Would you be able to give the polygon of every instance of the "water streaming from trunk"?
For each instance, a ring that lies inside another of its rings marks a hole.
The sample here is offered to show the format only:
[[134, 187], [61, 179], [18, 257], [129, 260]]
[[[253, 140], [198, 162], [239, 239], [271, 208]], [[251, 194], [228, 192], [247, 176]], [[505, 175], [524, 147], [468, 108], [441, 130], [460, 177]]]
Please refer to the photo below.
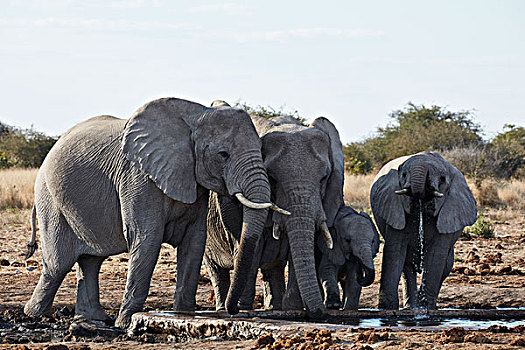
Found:
[[419, 267], [421, 271], [423, 271], [424, 251], [424, 238], [423, 217], [423, 204], [422, 200], [419, 200], [419, 237], [420, 257], [420, 265]]

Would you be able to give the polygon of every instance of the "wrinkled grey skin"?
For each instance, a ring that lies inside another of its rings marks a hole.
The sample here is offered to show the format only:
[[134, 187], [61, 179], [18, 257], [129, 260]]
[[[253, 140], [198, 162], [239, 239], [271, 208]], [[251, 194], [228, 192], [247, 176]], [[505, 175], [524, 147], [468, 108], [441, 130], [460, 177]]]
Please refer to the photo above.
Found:
[[[379, 308], [388, 309], [395, 309], [399, 308], [398, 283], [403, 273], [405, 306], [413, 308], [422, 307], [429, 309], [436, 309], [436, 302], [442, 283], [452, 269], [454, 254], [454, 245], [465, 226], [471, 225], [477, 220], [477, 209], [475, 200], [461, 172], [436, 153], [422, 153], [396, 159], [386, 164], [377, 175], [371, 189], [370, 200], [377, 225], [385, 241], [383, 256], [379, 300]], [[422, 272], [422, 282], [418, 292], [416, 278], [418, 272]], [[420, 214], [422, 218], [422, 227], [423, 237], [420, 237]], [[407, 194], [395, 194], [402, 189]]]
[[[318, 264], [318, 274], [324, 295], [325, 306], [329, 309], [338, 309], [342, 307], [346, 310], [354, 310], [358, 308], [361, 288], [372, 284], [375, 276], [374, 259], [379, 249], [379, 235], [370, 217], [364, 212], [358, 213], [349, 206], [344, 206], [339, 211], [334, 223], [334, 227], [330, 229], [334, 242], [333, 249], [328, 249], [325, 241], [320, 235], [317, 239], [316, 244], [319, 252], [316, 257]], [[340, 283], [343, 293], [343, 303], [341, 303], [338, 282]]]
[[[261, 143], [249, 116], [242, 110], [224, 107], [208, 108], [196, 103], [174, 98], [165, 98], [146, 103], [128, 121], [107, 116], [95, 117], [77, 125], [65, 133], [50, 151], [38, 173], [35, 190], [35, 204], [40, 226], [40, 236], [44, 264], [40, 280], [24, 310], [27, 315], [51, 315], [54, 296], [63, 279], [77, 261], [79, 266], [77, 298], [75, 312], [90, 319], [105, 320], [109, 319], [99, 302], [98, 274], [103, 260], [108, 256], [128, 251], [130, 255], [126, 288], [116, 325], [123, 328], [128, 326], [132, 314], [141, 310], [147, 296], [151, 278], [162, 242], [177, 247], [177, 279], [174, 303], [174, 310], [195, 310], [195, 296], [206, 239], [206, 217], [209, 188], [227, 196], [239, 192], [254, 202], [270, 202], [270, 190], [260, 151]], [[246, 272], [242, 272], [242, 265], [251, 268], [253, 252], [267, 218], [267, 211], [244, 208], [243, 239], [237, 256], [235, 276], [232, 292], [244, 285]]]
[[[252, 308], [257, 270], [260, 265], [265, 285], [265, 307], [270, 308], [303, 308], [302, 300], [311, 316], [315, 317], [326, 313], [316, 276], [314, 253], [314, 243], [315, 235], [321, 223], [326, 222], [328, 226], [332, 226], [338, 210], [343, 204], [342, 188], [344, 173], [344, 161], [342, 147], [337, 130], [326, 118], [317, 118], [310, 127], [301, 126], [294, 118], [278, 117], [269, 119], [253, 116], [251, 117], [262, 140], [262, 148], [264, 164], [270, 180], [272, 201], [280, 207], [290, 211], [291, 215], [287, 216], [274, 212], [270, 214], [254, 259], [254, 265], [240, 303], [241, 308]], [[228, 284], [228, 270], [236, 253], [235, 242], [238, 237], [239, 224], [241, 215], [233, 210], [237, 205], [234, 200], [219, 196], [215, 199], [215, 212], [211, 210], [208, 219], [208, 239], [204, 262], [208, 269], [215, 290], [218, 309], [224, 308], [224, 293]], [[290, 283], [283, 298], [285, 290], [284, 269], [288, 255], [290, 259]], [[274, 223], [279, 224], [280, 240], [275, 240], [271, 234]]]

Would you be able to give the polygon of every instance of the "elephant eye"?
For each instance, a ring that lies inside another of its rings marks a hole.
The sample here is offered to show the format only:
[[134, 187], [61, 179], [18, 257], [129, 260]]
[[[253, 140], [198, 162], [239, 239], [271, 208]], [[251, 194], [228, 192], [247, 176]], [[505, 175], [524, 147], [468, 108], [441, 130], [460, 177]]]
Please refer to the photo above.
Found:
[[446, 182], [446, 177], [443, 175], [441, 175], [440, 178], [440, 182], [442, 183]]
[[225, 160], [227, 160], [228, 159], [230, 155], [229, 156], [228, 152], [224, 151], [219, 151], [218, 154], [219, 155]]

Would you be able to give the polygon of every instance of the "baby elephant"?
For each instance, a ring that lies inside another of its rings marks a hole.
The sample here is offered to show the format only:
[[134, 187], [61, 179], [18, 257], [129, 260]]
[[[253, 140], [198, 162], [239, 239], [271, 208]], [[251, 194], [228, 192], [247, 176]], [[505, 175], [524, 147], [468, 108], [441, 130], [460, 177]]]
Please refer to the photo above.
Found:
[[[328, 249], [325, 240], [318, 238], [316, 243], [317, 249], [318, 273], [324, 296], [325, 306], [330, 309], [338, 309], [342, 307], [346, 310], [357, 309], [362, 288], [373, 284], [375, 273], [373, 260], [379, 249], [379, 234], [369, 215], [363, 212], [358, 213], [349, 206], [342, 206], [339, 211], [334, 222], [334, 227], [330, 228], [334, 243], [334, 249]], [[338, 285], [340, 281], [343, 292], [343, 305], [341, 302]]]

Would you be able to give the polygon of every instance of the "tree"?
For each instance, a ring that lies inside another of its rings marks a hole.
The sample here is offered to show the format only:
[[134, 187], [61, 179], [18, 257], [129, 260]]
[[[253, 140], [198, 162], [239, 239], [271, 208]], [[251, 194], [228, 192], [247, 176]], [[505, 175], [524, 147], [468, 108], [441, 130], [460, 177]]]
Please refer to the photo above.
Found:
[[0, 135], [0, 167], [39, 167], [47, 154], [58, 138], [48, 136], [31, 128], [29, 129], [19, 129], [11, 127], [6, 127], [9, 131]]
[[393, 111], [389, 116], [393, 121], [385, 127], [377, 128], [376, 136], [371, 137], [363, 141], [351, 143], [345, 146], [345, 158], [353, 164], [369, 164], [369, 166], [361, 167], [364, 174], [374, 168], [379, 168], [388, 161], [398, 157], [423, 151], [443, 151], [458, 147], [476, 146], [483, 144], [480, 126], [472, 120], [472, 112], [467, 111], [455, 112], [449, 111], [442, 107], [438, 106], [425, 107], [424, 105], [418, 106], [410, 102], [405, 109]]

